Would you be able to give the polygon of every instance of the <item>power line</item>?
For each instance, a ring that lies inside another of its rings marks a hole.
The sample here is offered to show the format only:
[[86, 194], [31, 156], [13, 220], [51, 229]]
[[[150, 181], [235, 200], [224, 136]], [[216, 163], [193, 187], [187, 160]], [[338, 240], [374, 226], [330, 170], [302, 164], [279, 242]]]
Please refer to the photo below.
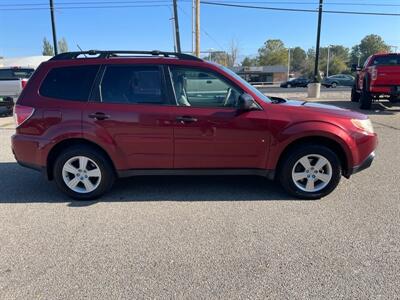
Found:
[[[221, 6], [227, 7], [244, 8], [254, 9], [267, 10], [279, 11], [296, 12], [304, 12], [317, 13], [318, 11], [319, 10], [312, 9], [308, 9], [286, 8], [270, 7], [260, 6], [256, 6], [236, 4], [228, 3], [214, 2], [206, 1], [202, 1], [202, 4], [206, 5]], [[350, 11], [328, 10], [324, 10], [323, 13], [340, 14], [365, 15], [386, 16], [400, 16], [400, 13], [382, 13], [366, 12]]]
[[[158, 7], [168, 7], [172, 5], [170, 4], [150, 4], [148, 5], [117, 5], [97, 6], [77, 6], [59, 7], [59, 6], [54, 9], [55, 11], [59, 10], [78, 9], [96, 9], [101, 8], [99, 9], [106, 8], [137, 8]], [[35, 7], [31, 8], [0, 8], [0, 11], [25, 11], [44, 10], [48, 10], [48, 8], [44, 7]]]

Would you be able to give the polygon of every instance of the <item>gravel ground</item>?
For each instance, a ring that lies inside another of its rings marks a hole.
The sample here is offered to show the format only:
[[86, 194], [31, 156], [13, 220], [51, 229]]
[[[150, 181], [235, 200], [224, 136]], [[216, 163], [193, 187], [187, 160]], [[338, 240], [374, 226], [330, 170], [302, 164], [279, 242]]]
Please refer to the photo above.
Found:
[[[12, 157], [9, 139], [14, 130], [0, 128], [0, 176], [0, 299], [65, 299], [88, 298], [103, 299], [168, 298], [237, 298], [335, 299], [342, 298], [371, 299], [394, 299], [400, 296], [400, 124], [399, 109], [384, 110], [379, 106], [369, 113], [380, 139], [377, 157], [372, 167], [348, 180], [344, 179], [334, 193], [319, 201], [301, 201], [290, 198], [276, 184], [257, 177], [159, 177], [135, 178], [118, 181], [112, 192], [97, 202], [79, 202], [71, 201], [58, 192], [53, 183], [46, 182], [38, 173], [18, 166]], [[348, 101], [325, 101], [347, 107], [354, 105]]]

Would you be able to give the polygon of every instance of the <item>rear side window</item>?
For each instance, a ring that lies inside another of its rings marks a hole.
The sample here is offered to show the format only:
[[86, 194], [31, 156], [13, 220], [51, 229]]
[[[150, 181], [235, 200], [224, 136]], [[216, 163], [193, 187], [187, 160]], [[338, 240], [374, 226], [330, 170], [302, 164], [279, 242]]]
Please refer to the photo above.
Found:
[[96, 75], [100, 66], [92, 65], [89, 66], [60, 67], [52, 69], [48, 74], [42, 84], [39, 91], [42, 96], [75, 101], [87, 101]]
[[142, 104], [166, 104], [166, 99], [163, 86], [163, 79], [159, 67], [155, 66], [108, 66], [105, 71], [100, 87], [100, 98], [102, 102], [111, 103]]

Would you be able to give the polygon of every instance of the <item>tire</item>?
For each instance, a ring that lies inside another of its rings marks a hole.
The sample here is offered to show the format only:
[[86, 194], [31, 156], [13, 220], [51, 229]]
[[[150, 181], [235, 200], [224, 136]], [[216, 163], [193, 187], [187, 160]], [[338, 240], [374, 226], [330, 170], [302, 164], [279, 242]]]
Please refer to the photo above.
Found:
[[367, 89], [368, 86], [366, 82], [364, 80], [363, 88], [361, 94], [360, 101], [359, 99], [361, 109], [365, 109], [367, 110], [371, 108], [372, 104], [372, 96], [368, 90]]
[[336, 82], [332, 82], [332, 84], [330, 85], [332, 88], [336, 88], [338, 84]]
[[[285, 156], [278, 173], [279, 180], [283, 188], [291, 195], [297, 198], [304, 199], [319, 199], [331, 193], [336, 188], [340, 181], [341, 177], [341, 164], [337, 155], [327, 147], [320, 145], [306, 144], [293, 149]], [[313, 169], [319, 162], [324, 163], [320, 170]], [[307, 167], [304, 167], [300, 160], [310, 163]], [[296, 176], [300, 179], [295, 181]]]
[[287, 84], [287, 88], [291, 88], [293, 86], [291, 84]]
[[[68, 148], [57, 157], [54, 164], [53, 174], [57, 187], [68, 196], [77, 200], [90, 200], [98, 198], [111, 189], [115, 179], [115, 173], [111, 164], [105, 156], [101, 152], [94, 148], [89, 146], [75, 146]], [[66, 184], [69, 182], [71, 187]]]
[[359, 102], [360, 98], [360, 94], [358, 93], [357, 92], [355, 86], [353, 86], [351, 92], [351, 102]]

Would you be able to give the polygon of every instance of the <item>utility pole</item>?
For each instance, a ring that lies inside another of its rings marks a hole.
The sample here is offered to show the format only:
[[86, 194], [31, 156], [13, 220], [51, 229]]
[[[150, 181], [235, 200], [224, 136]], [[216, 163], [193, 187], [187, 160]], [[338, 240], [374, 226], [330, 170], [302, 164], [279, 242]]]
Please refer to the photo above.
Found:
[[192, 0], [192, 54], [195, 54], [195, 13], [196, 15], [195, 6], [195, 1], [197, 0]]
[[290, 74], [290, 63], [291, 57], [290, 53], [291, 55], [291, 50], [289, 46], [288, 51], [288, 61], [287, 76], [287, 80], [289, 80]]
[[57, 44], [56, 31], [55, 24], [54, 7], [53, 0], [50, 0], [50, 8], [51, 18], [52, 30], [53, 40], [54, 54], [57, 55], [58, 53]]
[[179, 53], [181, 53], [180, 39], [179, 28], [178, 16], [177, 7], [177, 0], [173, 0], [174, 17], [175, 31], [175, 35], [177, 51]]
[[196, 2], [195, 10], [196, 12], [195, 33], [195, 55], [198, 57], [200, 57], [200, 0], [195, 0]]
[[319, 62], [320, 44], [321, 24], [322, 20], [323, 0], [319, 0], [318, 22], [317, 32], [316, 51], [315, 63], [314, 74], [314, 81], [315, 83], [318, 82], [319, 74]]

